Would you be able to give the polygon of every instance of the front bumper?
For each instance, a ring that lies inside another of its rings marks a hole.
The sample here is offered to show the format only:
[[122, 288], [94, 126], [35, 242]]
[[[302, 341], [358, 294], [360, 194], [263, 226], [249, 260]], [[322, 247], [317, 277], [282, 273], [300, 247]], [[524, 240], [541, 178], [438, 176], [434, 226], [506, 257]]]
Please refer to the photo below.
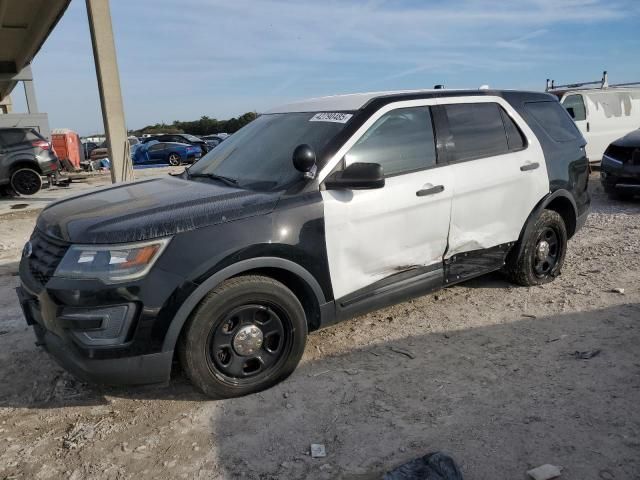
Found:
[[640, 164], [625, 163], [611, 158], [605, 155], [602, 161], [600, 174], [602, 186], [607, 190], [615, 190], [626, 191], [636, 193], [640, 193]]
[[[22, 287], [17, 287], [16, 292], [27, 324], [33, 326], [37, 341], [37, 345], [42, 347], [64, 368], [82, 380], [94, 383], [121, 385], [165, 383], [169, 381], [173, 355], [173, 351], [168, 351], [115, 358], [94, 358], [93, 354], [84, 352], [70, 339], [68, 332], [64, 327], [64, 317], [54, 313], [55, 327], [48, 318], [52, 318], [51, 305], [45, 293], [35, 296]], [[43, 315], [43, 311], [50, 311]]]

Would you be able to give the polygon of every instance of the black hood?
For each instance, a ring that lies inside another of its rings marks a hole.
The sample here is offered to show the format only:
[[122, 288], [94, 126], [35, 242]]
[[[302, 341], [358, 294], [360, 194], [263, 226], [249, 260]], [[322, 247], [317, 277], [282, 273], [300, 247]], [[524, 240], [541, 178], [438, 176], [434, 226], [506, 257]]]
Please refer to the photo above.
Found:
[[181, 232], [252, 216], [270, 213], [276, 205], [281, 193], [259, 192], [240, 189], [210, 181], [190, 181], [175, 177], [167, 177], [123, 184], [68, 198], [52, 204], [43, 210], [37, 221], [38, 229], [48, 235], [64, 241], [76, 243], [117, 243], [138, 241], [168, 236]]
[[611, 143], [619, 147], [636, 148], [640, 148], [640, 129], [637, 129], [618, 139]]

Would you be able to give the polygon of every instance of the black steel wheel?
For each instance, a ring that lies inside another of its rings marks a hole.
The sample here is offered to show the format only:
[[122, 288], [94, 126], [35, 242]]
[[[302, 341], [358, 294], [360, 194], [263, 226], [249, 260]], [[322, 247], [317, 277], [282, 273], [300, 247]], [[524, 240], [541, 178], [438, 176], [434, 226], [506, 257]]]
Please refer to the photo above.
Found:
[[535, 250], [533, 253], [533, 268], [536, 275], [541, 278], [550, 274], [554, 269], [557, 263], [560, 253], [560, 247], [558, 238], [559, 234], [553, 226], [547, 226], [542, 231], [538, 237]]
[[235, 384], [246, 382], [252, 382], [255, 377], [273, 367], [283, 359], [285, 353], [290, 350], [291, 336], [286, 333], [285, 327], [289, 322], [284, 313], [278, 311], [278, 307], [262, 304], [246, 304], [232, 310], [219, 322], [211, 328], [207, 345], [209, 366], [213, 374], [219, 376], [222, 380]]
[[539, 285], [553, 281], [560, 274], [566, 253], [568, 237], [564, 221], [558, 212], [547, 210], [543, 210], [527, 236], [521, 242], [517, 243], [507, 257], [506, 273], [513, 282], [526, 286]]
[[295, 295], [284, 285], [269, 277], [255, 276], [243, 276], [228, 280], [207, 295], [191, 316], [180, 339], [179, 350], [182, 367], [192, 382], [212, 398], [226, 398], [239, 396], [263, 390], [279, 382], [292, 373], [301, 358], [306, 341], [307, 325], [304, 310]]
[[16, 193], [23, 195], [34, 195], [41, 190], [43, 183], [40, 173], [30, 168], [20, 168], [12, 173], [10, 181], [11, 186]]
[[181, 158], [179, 154], [175, 153], [171, 153], [168, 158], [168, 161], [171, 166], [179, 166], [181, 163]]

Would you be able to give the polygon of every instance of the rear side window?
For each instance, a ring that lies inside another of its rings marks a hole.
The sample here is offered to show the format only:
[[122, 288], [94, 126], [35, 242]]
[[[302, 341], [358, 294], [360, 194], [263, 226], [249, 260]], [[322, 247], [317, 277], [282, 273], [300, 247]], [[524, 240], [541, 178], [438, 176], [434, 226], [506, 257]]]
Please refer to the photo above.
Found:
[[579, 138], [580, 133], [568, 113], [558, 102], [552, 101], [543, 101], [539, 102], [529, 102], [525, 103], [525, 109], [535, 120], [546, 133], [554, 140], [560, 142], [570, 141]]
[[471, 104], [457, 104], [443, 105], [448, 119], [449, 127], [454, 145], [452, 161], [461, 161], [482, 158], [507, 153], [509, 149], [500, 107], [495, 103], [475, 103]]
[[519, 128], [507, 113], [501, 108], [500, 109], [501, 113], [507, 138], [508, 147], [510, 151], [515, 151], [523, 149], [527, 145], [523, 134]]
[[584, 102], [582, 95], [574, 94], [576, 95], [569, 95], [563, 100], [562, 104], [574, 121], [581, 121], [586, 120], [586, 110]]
[[413, 107], [393, 110], [381, 116], [357, 142], [345, 156], [348, 164], [357, 162], [376, 163], [382, 165], [385, 175], [395, 175], [427, 168], [436, 165], [436, 153], [431, 115], [429, 107]]
[[3, 146], [8, 147], [14, 146], [25, 143], [29, 143], [40, 140], [44, 140], [44, 138], [37, 134], [35, 131], [23, 129], [4, 129], [0, 131], [0, 142]]

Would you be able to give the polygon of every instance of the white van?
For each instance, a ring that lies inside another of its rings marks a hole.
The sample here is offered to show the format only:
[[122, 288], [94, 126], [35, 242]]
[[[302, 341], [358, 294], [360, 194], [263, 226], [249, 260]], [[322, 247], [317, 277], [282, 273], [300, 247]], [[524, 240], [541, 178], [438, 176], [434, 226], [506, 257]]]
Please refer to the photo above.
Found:
[[608, 85], [607, 72], [604, 72], [602, 80], [595, 82], [587, 82], [569, 85], [555, 86], [553, 82], [547, 81], [547, 91], [557, 96], [562, 104], [566, 108], [587, 141], [586, 152], [590, 162], [599, 164], [606, 149], [611, 142], [640, 127], [640, 83], [633, 83], [613, 85]]

